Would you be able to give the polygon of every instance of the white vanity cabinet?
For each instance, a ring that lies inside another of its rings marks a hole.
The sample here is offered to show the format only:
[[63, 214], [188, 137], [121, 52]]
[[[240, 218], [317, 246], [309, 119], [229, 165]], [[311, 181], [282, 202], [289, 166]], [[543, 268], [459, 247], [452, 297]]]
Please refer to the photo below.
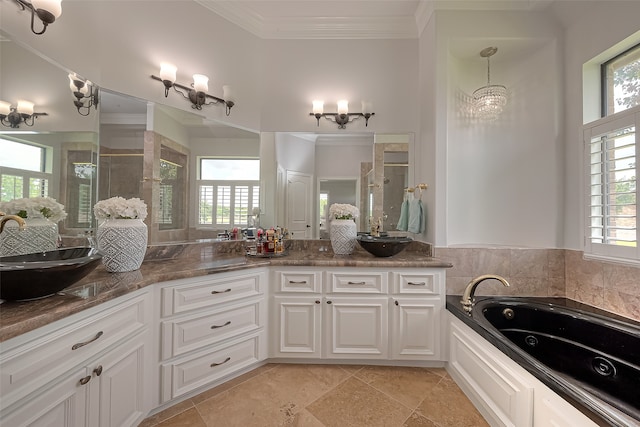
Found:
[[210, 386], [266, 358], [267, 349], [265, 339], [267, 320], [266, 290], [268, 276], [266, 267], [213, 274], [189, 279], [182, 279], [159, 284], [160, 328], [160, 359], [161, 403], [165, 403], [205, 386]]
[[314, 267], [274, 267], [271, 276], [273, 294], [271, 312], [271, 346], [270, 357], [281, 358], [306, 358], [387, 360], [442, 361], [442, 335], [440, 331], [444, 309], [444, 269], [400, 269], [393, 272], [384, 269], [345, 267], [325, 269]]
[[145, 381], [152, 373], [150, 364], [145, 363], [151, 352], [152, 339], [149, 327], [151, 320], [150, 300], [146, 291], [139, 291], [87, 310], [2, 343], [0, 355], [0, 374], [2, 381], [2, 401], [0, 408], [0, 424], [10, 426], [135, 426], [146, 416], [152, 405], [146, 388], [153, 385]]
[[401, 269], [391, 273], [392, 281], [392, 296], [390, 333], [391, 341], [391, 358], [398, 360], [443, 360], [444, 335], [441, 330], [443, 325], [445, 289], [445, 273], [443, 269]]

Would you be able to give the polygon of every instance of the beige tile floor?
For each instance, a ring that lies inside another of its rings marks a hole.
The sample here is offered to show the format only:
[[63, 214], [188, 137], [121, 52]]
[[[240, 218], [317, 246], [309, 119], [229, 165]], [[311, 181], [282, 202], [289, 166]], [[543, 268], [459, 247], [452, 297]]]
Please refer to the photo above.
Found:
[[450, 427], [480, 427], [488, 425], [471, 403], [442, 368], [421, 368], [341, 365], [267, 364], [242, 376], [173, 406], [144, 420], [140, 427], [324, 427]]

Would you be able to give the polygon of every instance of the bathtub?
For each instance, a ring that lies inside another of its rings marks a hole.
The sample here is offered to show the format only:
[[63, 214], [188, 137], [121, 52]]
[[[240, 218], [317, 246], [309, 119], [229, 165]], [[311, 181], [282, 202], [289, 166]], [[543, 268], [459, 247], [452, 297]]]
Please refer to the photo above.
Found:
[[447, 296], [447, 309], [512, 359], [600, 425], [621, 426], [640, 426], [640, 324], [565, 298], [496, 297], [478, 297], [470, 316], [461, 309], [460, 296]]

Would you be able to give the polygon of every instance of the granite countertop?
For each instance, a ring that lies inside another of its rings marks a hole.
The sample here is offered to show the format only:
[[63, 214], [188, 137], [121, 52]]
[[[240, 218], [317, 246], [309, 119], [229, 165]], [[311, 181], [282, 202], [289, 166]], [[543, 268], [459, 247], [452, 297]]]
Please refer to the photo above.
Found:
[[0, 342], [4, 341], [147, 286], [172, 280], [197, 277], [216, 273], [268, 266], [366, 267], [389, 268], [448, 268], [451, 264], [432, 258], [431, 245], [414, 242], [405, 251], [390, 258], [378, 258], [358, 248], [349, 256], [334, 256], [329, 241], [293, 241], [285, 256], [268, 258], [245, 257], [243, 242], [211, 242], [196, 244], [178, 244], [149, 247], [145, 260], [139, 270], [122, 273], [108, 273], [101, 265], [81, 281], [55, 295], [37, 300], [20, 302], [5, 301], [0, 304]]

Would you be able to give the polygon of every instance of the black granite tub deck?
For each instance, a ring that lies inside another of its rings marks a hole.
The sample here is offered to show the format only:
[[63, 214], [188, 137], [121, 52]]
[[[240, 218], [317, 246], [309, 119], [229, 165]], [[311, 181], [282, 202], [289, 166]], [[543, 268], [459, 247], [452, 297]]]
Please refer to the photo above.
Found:
[[573, 405], [599, 425], [621, 427], [640, 426], [640, 323], [564, 298], [498, 297], [478, 297], [470, 316], [463, 311], [460, 302], [461, 297], [450, 295], [447, 299], [447, 309], [521, 366]]

